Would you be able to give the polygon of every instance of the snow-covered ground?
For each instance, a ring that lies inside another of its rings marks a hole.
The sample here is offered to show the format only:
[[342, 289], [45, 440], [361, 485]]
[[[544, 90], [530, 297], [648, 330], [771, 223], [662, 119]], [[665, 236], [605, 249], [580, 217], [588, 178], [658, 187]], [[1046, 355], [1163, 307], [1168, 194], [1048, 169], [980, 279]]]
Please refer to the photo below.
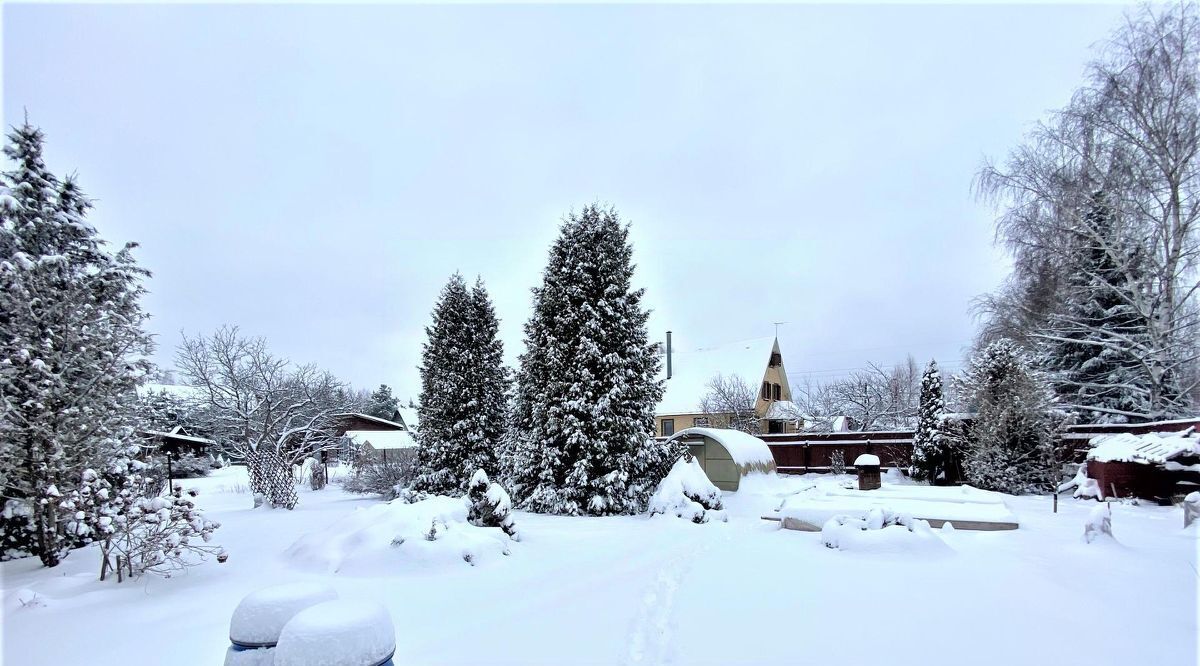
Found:
[[312, 536], [357, 523], [352, 514], [379, 504], [378, 500], [345, 494], [335, 486], [316, 492], [303, 490], [296, 511], [252, 509], [243, 468], [231, 468], [185, 484], [200, 489], [198, 503], [223, 524], [215, 539], [231, 553], [227, 564], [206, 563], [177, 578], [99, 583], [96, 553], [76, 550], [61, 566], [47, 571], [31, 559], [0, 564], [3, 581], [3, 655], [10, 664], [220, 664], [226, 647], [230, 615], [243, 595], [267, 585], [295, 581], [326, 582], [344, 599], [375, 600], [385, 605], [396, 624], [398, 664], [520, 663], [525, 664], [881, 663], [896, 664], [1115, 664], [1195, 665], [1197, 656], [1197, 531], [1183, 531], [1180, 508], [1112, 505], [1113, 540], [1084, 544], [1082, 534], [1094, 501], [1064, 500], [1054, 515], [1049, 497], [1005, 498], [1022, 527], [1010, 532], [933, 531], [948, 547], [835, 550], [822, 545], [822, 534], [780, 530], [779, 523], [760, 520], [786, 497], [814, 485], [828, 491], [839, 482], [835, 477], [750, 478], [725, 498], [728, 521], [697, 524], [674, 517], [567, 518], [516, 513], [521, 542], [509, 545], [510, 554], [480, 557], [473, 566], [456, 557], [393, 557], [372, 550], [363, 564], [335, 574], [296, 553], [316, 548]]

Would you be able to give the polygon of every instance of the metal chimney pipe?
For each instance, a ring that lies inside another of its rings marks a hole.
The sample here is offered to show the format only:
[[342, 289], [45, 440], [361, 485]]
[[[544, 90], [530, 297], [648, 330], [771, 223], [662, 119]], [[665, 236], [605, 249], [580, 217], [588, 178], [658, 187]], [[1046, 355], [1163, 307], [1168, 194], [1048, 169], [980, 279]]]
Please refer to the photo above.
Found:
[[668, 380], [672, 377], [672, 332], [667, 330], [666, 335], [666, 376]]

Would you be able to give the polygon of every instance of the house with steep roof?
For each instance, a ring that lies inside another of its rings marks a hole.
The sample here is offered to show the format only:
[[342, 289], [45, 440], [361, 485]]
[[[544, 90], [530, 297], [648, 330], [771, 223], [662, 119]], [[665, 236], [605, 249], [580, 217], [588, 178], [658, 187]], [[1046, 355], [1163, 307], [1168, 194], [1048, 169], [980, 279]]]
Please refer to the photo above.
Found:
[[[728, 428], [738, 419], [748, 418], [757, 421], [761, 433], [779, 433], [794, 432], [799, 411], [791, 401], [792, 396], [779, 343], [777, 337], [765, 337], [712, 346], [691, 347], [674, 344], [672, 333], [668, 331], [666, 343], [663, 348], [664, 395], [657, 408], [655, 422], [657, 436], [668, 437], [687, 428], [696, 427]], [[733, 401], [705, 401], [713, 392], [714, 383], [723, 383], [728, 387], [737, 386], [746, 397]]]

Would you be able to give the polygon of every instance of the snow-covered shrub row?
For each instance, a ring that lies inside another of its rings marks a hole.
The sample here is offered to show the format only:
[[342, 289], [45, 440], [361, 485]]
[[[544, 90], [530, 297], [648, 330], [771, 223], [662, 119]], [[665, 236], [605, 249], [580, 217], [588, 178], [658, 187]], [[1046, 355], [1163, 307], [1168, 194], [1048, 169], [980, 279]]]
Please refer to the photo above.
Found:
[[357, 510], [341, 521], [301, 537], [286, 552], [287, 557], [300, 566], [324, 572], [369, 576], [386, 575], [404, 566], [422, 567], [441, 566], [465, 562], [475, 564], [510, 554], [511, 539], [500, 529], [479, 527], [468, 521], [468, 507], [461, 497], [433, 496], [413, 503], [396, 500]]
[[668, 474], [659, 484], [649, 503], [650, 515], [669, 514], [688, 519], [696, 523], [704, 523], [713, 520], [726, 521], [727, 517], [724, 513], [721, 492], [708, 478], [698, 461], [690, 454], [685, 454], [672, 467]]
[[885, 552], [918, 550], [925, 551], [946, 550], [945, 544], [931, 529], [927, 521], [913, 518], [879, 508], [873, 508], [863, 518], [845, 515], [840, 515], [829, 519], [822, 528], [821, 534], [824, 545], [830, 549]]

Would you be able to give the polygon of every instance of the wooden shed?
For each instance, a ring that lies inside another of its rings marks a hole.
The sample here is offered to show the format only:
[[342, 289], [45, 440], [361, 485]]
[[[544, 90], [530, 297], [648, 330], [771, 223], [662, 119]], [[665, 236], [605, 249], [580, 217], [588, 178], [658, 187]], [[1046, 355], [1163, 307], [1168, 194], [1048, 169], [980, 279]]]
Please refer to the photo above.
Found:
[[1183, 495], [1200, 488], [1200, 437], [1190, 428], [1182, 432], [1134, 434], [1124, 433], [1099, 436], [1091, 440], [1091, 447], [1086, 458], [1086, 473], [1088, 478], [1095, 480], [1100, 499], [1111, 497], [1137, 497], [1169, 503], [1173, 495]]
[[770, 473], [775, 471], [775, 462], [769, 447], [759, 438], [736, 430], [694, 427], [680, 431], [671, 439], [680, 441], [687, 446], [713, 484], [722, 490], [737, 491], [742, 477], [754, 472]]

